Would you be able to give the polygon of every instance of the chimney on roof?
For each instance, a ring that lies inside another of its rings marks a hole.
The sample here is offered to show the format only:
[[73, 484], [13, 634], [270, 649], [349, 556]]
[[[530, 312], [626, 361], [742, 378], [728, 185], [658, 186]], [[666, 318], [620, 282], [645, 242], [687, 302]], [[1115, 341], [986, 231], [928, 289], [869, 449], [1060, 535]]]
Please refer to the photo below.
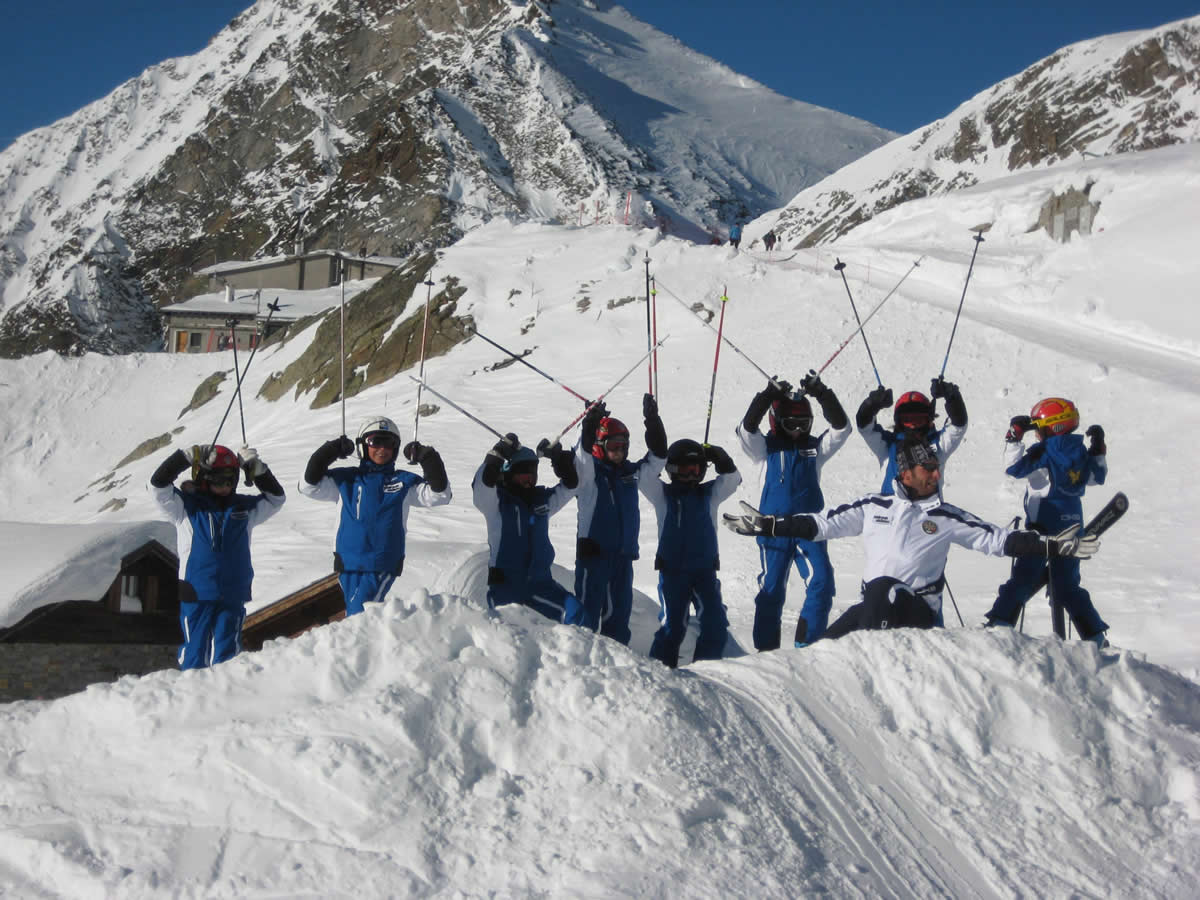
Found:
[[305, 251], [304, 250], [304, 241], [302, 237], [298, 237], [295, 243], [294, 252], [296, 256], [303, 256]]
[[225, 283], [225, 301], [230, 304], [234, 303], [235, 295], [233, 284]]

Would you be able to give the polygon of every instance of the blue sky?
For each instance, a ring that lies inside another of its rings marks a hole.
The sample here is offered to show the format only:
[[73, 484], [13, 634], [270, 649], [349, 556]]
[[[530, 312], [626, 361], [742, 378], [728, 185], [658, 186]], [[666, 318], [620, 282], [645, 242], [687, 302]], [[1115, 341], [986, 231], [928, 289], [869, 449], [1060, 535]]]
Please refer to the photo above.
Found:
[[[786, 95], [855, 116], [903, 133], [942, 117], [971, 96], [1067, 44], [1103, 34], [1146, 28], [1200, 13], [1200, 1], [1061, 0], [1053, 5], [1043, 2], [883, 2], [864, 0], [851, 4], [803, 4], [797, 0], [629, 0], [624, 4], [637, 16], [700, 51]], [[19, 135], [67, 115], [158, 61], [196, 52], [234, 16], [250, 5], [250, 0], [25, 0], [5, 0], [3, 22], [8, 44], [0, 58], [0, 83], [9, 85], [0, 112], [0, 148]]]

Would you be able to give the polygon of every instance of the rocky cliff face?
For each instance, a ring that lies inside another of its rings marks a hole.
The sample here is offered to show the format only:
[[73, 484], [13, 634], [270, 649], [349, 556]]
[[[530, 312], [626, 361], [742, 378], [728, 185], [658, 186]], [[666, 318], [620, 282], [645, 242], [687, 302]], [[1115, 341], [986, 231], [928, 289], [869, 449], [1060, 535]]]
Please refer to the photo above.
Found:
[[[784, 98], [740, 78], [741, 104], [758, 112], [722, 134], [713, 97], [739, 77], [607, 4], [589, 0], [259, 0], [194, 57], [166, 61], [67, 119], [21, 137], [0, 156], [0, 283], [3, 287], [0, 355], [15, 356], [42, 350], [119, 352], [156, 346], [159, 336], [156, 307], [199, 292], [193, 269], [218, 261], [326, 247], [405, 257], [448, 244], [472, 227], [498, 215], [569, 221], [610, 216], [633, 193], [632, 219], [697, 235], [730, 216], [762, 213], [892, 136], [872, 125]], [[690, 76], [692, 94], [680, 93], [654, 66]], [[802, 137], [817, 124], [836, 139], [806, 145]], [[733, 151], [735, 142], [756, 148], [756, 155]]]
[[907, 200], [961, 188], [1014, 172], [1083, 156], [1102, 156], [1200, 139], [1200, 16], [1148, 31], [1120, 34], [1071, 45], [971, 99], [949, 116], [872, 153], [796, 196], [779, 215], [774, 228], [790, 246], [810, 246], [842, 236], [859, 224]]

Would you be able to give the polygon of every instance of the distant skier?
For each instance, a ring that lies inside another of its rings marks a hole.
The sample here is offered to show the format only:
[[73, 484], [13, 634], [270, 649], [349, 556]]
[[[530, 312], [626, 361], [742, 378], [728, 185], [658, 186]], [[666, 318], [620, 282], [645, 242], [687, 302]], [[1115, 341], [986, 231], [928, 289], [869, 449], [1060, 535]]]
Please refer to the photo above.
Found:
[[[182, 670], [208, 667], [232, 658], [242, 649], [240, 639], [246, 604], [250, 602], [253, 576], [249, 537], [254, 528], [275, 514], [285, 502], [284, 490], [254, 449], [243, 446], [240, 456], [225, 446], [195, 445], [190, 456], [180, 449], [163, 461], [150, 478], [149, 490], [156, 504], [176, 527], [179, 564], [180, 613], [183, 641], [177, 662]], [[260, 493], [253, 496], [235, 492], [242, 468]], [[176, 478], [190, 466], [193, 478], [178, 488], [172, 486]]]
[[[555, 581], [551, 568], [555, 553], [549, 537], [549, 519], [566, 505], [574, 495], [578, 480], [572, 452], [543, 438], [536, 451], [521, 445], [516, 435], [511, 434], [494, 445], [475, 474], [472, 483], [473, 503], [484, 514], [489, 546], [488, 604], [493, 607], [514, 603], [525, 605], [554, 621], [563, 622], [564, 611], [573, 600], [569, 592]], [[537, 486], [538, 454], [549, 457], [558, 482], [554, 487]]]
[[729, 236], [729, 242], [735, 249], [739, 249], [740, 242], [742, 235], [742, 225], [736, 222], [730, 229]]
[[[1103, 427], [1092, 424], [1085, 433], [1088, 440], [1075, 433], [1080, 421], [1079, 409], [1068, 399], [1053, 397], [1037, 402], [1029, 416], [1013, 416], [1005, 440], [1006, 474], [1028, 480], [1024, 503], [1027, 525], [1041, 534], [1056, 534], [1069, 527], [1083, 525], [1082, 498], [1087, 486], [1104, 484], [1107, 472], [1106, 449]], [[1079, 635], [1104, 647], [1107, 625], [1101, 619], [1087, 591], [1081, 587], [1079, 561], [1074, 559], [1023, 558], [1015, 561], [1010, 578], [999, 589], [995, 603], [987, 615], [988, 625], [1014, 626], [1025, 603], [1039, 589], [1048, 573], [1050, 594], [1054, 603], [1067, 610]], [[1022, 439], [1031, 431], [1039, 441], [1025, 451]]]
[[[452, 494], [442, 460], [433, 447], [410, 441], [404, 448], [405, 459], [422, 467], [423, 475], [395, 469], [400, 446], [400, 431], [394, 420], [379, 415], [364, 421], [354, 442], [344, 435], [323, 444], [311, 455], [298, 489], [304, 495], [319, 501], [340, 502], [340, 519], [335, 541], [334, 564], [343, 592], [347, 616], [362, 613], [367, 602], [382, 602], [403, 568], [406, 554], [407, 519], [411, 506], [434, 507], [450, 503]], [[360, 461], [358, 465], [329, 468], [336, 459], [346, 458], [356, 451]]]
[[1095, 536], [1080, 536], [1078, 526], [1071, 526], [1053, 537], [1044, 537], [1033, 531], [1019, 531], [990, 524], [943, 500], [940, 494], [940, 463], [932, 445], [910, 432], [897, 447], [898, 473], [892, 494], [873, 493], [819, 514], [803, 514], [786, 517], [764, 516], [752, 508], [744, 515], [724, 517], [726, 526], [739, 534], [796, 537], [819, 541], [862, 535], [865, 555], [861, 601], [848, 609], [825, 631], [824, 638], [833, 639], [857, 630], [905, 627], [929, 628], [941, 625], [945, 566], [951, 543], [993, 556], [1088, 558], [1096, 552], [1100, 543]]
[[653, 395], [645, 394], [642, 402], [647, 452], [637, 463], [628, 459], [630, 431], [620, 420], [610, 416], [602, 403], [592, 407], [583, 420], [581, 436], [575, 450], [575, 465], [579, 474], [578, 501], [578, 525], [574, 593], [567, 601], [565, 623], [584, 627], [628, 645], [631, 637], [629, 624], [632, 610], [633, 563], [639, 556], [640, 519], [639, 484], [642, 479], [657, 479], [666, 462], [667, 438]]
[[[943, 466], [962, 441], [966, 433], [968, 420], [966, 408], [958, 387], [939, 376], [931, 381], [931, 399], [917, 391], [909, 391], [901, 395], [894, 408], [894, 428], [888, 431], [874, 421], [877, 413], [892, 403], [892, 390], [880, 386], [873, 390], [859, 407], [856, 417], [857, 429], [880, 463], [882, 475], [881, 494], [891, 494], [897, 473], [895, 452], [897, 445], [909, 432], [918, 435], [931, 444]], [[944, 397], [949, 424], [940, 429], [933, 429], [934, 410], [933, 401]]]
[[763, 241], [765, 248], [768, 253], [772, 252], [777, 241], [777, 237], [773, 231], [774, 230], [768, 230], [763, 236]]
[[[655, 507], [658, 525], [658, 543], [655, 566], [659, 573], [660, 627], [655, 634], [649, 656], [675, 669], [688, 622], [690, 606], [695, 602], [701, 629], [694, 651], [694, 660], [721, 658], [728, 634], [728, 622], [716, 573], [719, 568], [716, 521], [719, 504], [732, 495], [742, 480], [731, 457], [722, 448], [685, 439], [673, 442], [667, 451], [666, 468], [671, 483], [655, 478], [641, 479], [640, 489]], [[708, 463], [712, 462], [718, 475], [714, 481], [703, 482]]]
[[[812, 371], [801, 382], [802, 392], [792, 392], [787, 382], [769, 381], [765, 389], [756, 394], [736, 432], [743, 449], [750, 459], [761, 464], [763, 481], [759, 507], [763, 513], [780, 516], [819, 511], [825, 502], [820, 487], [820, 469], [846, 442], [851, 432], [850, 422], [833, 391]], [[761, 651], [778, 649], [781, 642], [781, 623], [789, 574], [792, 564], [807, 581], [806, 597], [796, 630], [795, 643], [802, 644], [818, 639], [825, 629], [835, 591], [834, 574], [826, 545], [798, 537], [758, 537], [761, 571], [758, 581], [760, 588], [755, 598], [754, 647]], [[813, 413], [805, 393], [814, 396], [831, 428], [815, 438], [811, 433]], [[767, 435], [759, 434], [759, 424], [769, 409], [770, 426]]]

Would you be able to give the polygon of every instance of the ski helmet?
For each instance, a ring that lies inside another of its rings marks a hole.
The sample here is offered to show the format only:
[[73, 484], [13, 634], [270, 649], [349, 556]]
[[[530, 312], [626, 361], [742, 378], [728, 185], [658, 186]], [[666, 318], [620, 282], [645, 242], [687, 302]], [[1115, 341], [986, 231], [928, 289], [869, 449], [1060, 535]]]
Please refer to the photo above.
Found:
[[932, 403], [925, 395], [918, 391], [908, 391], [901, 395], [894, 407], [894, 423], [897, 428], [924, 430], [931, 426], [934, 415]]
[[514, 475], [532, 473], [536, 478], [539, 460], [534, 450], [524, 446], [519, 446], [510, 459], [506, 460], [501, 469], [502, 476], [506, 482]]
[[703, 446], [699, 443], [690, 439], [680, 439], [671, 444], [667, 453], [667, 462], [665, 468], [673, 481], [678, 480], [678, 476], [691, 470], [697, 473], [695, 479], [690, 479], [698, 482], [704, 479], [707, 469], [707, 462]]
[[1075, 431], [1079, 425], [1080, 417], [1079, 411], [1072, 401], [1058, 397], [1051, 397], [1039, 401], [1031, 410], [1030, 417], [1040, 437], [1047, 438], [1054, 435], [1065, 434]]
[[591, 451], [593, 456], [599, 459], [604, 459], [606, 445], [609, 440], [623, 440], [628, 446], [630, 433], [626, 425], [618, 419], [611, 417], [604, 417], [599, 422], [596, 430], [594, 442]]
[[392, 446], [394, 454], [398, 452], [400, 443], [400, 431], [395, 422], [386, 417], [379, 416], [367, 419], [359, 430], [356, 442], [357, 453], [360, 459], [367, 459], [367, 436], [386, 435], [385, 442]]
[[[776, 400], [772, 403], [769, 418], [770, 430], [775, 433], [792, 431], [803, 435], [810, 434], [813, 418], [811, 405], [806, 397], [799, 391], [790, 393], [787, 397]], [[791, 424], [785, 428], [784, 422]]]
[[227, 484], [233, 487], [237, 483], [241, 460], [239, 456], [227, 447], [216, 444], [210, 451], [206, 459], [197, 472], [197, 481], [203, 484]]

